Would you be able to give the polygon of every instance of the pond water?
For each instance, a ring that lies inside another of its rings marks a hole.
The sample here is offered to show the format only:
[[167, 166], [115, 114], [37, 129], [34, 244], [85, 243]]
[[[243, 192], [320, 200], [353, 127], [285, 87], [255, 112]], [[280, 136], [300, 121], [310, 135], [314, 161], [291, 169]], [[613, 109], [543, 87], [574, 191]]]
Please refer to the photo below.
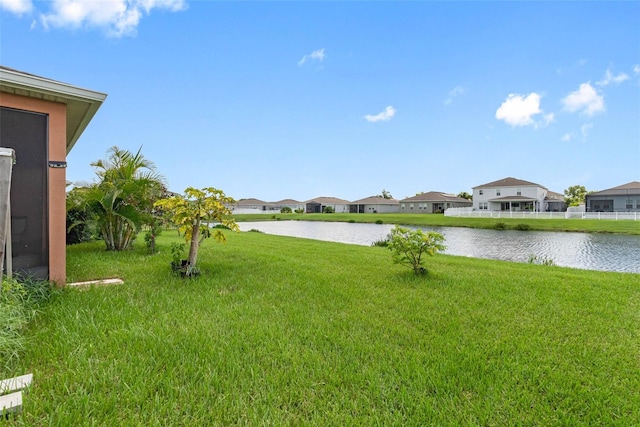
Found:
[[[425, 231], [429, 230], [436, 231], [444, 235], [447, 248], [444, 253], [452, 255], [505, 260], [527, 263], [532, 256], [553, 261], [556, 265], [583, 269], [624, 272], [640, 273], [640, 236], [613, 234], [562, 232], [520, 231], [516, 230], [491, 230], [456, 227], [420, 227]], [[240, 231], [259, 230], [268, 234], [281, 235], [369, 246], [375, 241], [384, 239], [394, 226], [389, 224], [368, 224], [309, 221], [270, 221], [268, 222], [239, 222]]]

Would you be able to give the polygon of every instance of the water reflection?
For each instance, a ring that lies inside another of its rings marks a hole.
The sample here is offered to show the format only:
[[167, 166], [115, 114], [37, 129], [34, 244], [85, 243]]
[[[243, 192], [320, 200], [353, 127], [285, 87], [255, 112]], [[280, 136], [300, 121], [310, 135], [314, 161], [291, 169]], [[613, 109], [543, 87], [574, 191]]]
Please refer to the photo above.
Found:
[[[437, 231], [445, 236], [447, 249], [445, 253], [453, 255], [526, 262], [533, 256], [543, 259], [549, 259], [559, 266], [596, 270], [640, 273], [640, 236], [612, 234], [502, 230], [490, 230], [454, 227], [420, 227], [424, 230]], [[309, 221], [274, 221], [270, 222], [240, 222], [239, 226], [242, 231], [257, 229], [269, 234], [289, 236], [369, 246], [375, 241], [384, 239], [394, 226], [386, 224], [333, 223]]]

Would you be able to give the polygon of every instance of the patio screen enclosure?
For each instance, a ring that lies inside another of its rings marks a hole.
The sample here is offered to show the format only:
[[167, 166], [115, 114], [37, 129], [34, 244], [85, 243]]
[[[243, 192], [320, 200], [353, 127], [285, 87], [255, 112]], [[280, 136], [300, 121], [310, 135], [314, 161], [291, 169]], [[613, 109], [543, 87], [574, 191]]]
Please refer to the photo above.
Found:
[[48, 224], [48, 178], [47, 173], [48, 115], [2, 107], [0, 107], [0, 146], [14, 149], [16, 162], [13, 168], [11, 187], [11, 230], [13, 271], [20, 274], [44, 279], [48, 278], [49, 269]]

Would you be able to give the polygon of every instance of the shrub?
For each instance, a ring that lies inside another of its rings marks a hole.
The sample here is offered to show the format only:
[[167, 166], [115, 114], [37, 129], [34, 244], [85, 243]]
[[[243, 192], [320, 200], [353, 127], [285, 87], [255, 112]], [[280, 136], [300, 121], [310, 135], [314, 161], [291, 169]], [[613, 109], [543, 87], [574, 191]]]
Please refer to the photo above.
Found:
[[523, 223], [519, 223], [514, 226], [514, 229], [519, 230], [521, 230], [526, 231], [531, 229], [530, 225], [528, 224]]
[[351, 219], [347, 222], [351, 223], [355, 223], [356, 221], [353, 219]]
[[280, 213], [284, 213], [282, 214], [288, 213], [292, 213], [292, 209], [289, 207], [284, 206], [282, 207], [281, 208]]
[[376, 247], [388, 247], [390, 240], [390, 236], [389, 234], [386, 238], [377, 240], [372, 243], [371, 246]]
[[420, 228], [414, 231], [396, 225], [389, 235], [388, 249], [392, 251], [394, 262], [407, 266], [413, 270], [416, 275], [421, 275], [427, 273], [427, 269], [422, 266], [424, 254], [432, 256], [438, 252], [443, 251], [447, 248], [442, 243], [446, 239], [440, 233], [429, 231], [425, 233]]
[[297, 214], [301, 214], [304, 213], [304, 209], [300, 208], [297, 209], [296, 208], [294, 212]]
[[92, 162], [99, 181], [86, 187], [74, 188], [75, 195], [67, 198], [67, 208], [79, 208], [89, 212], [99, 234], [105, 243], [107, 250], [120, 251], [130, 249], [142, 226], [149, 224], [152, 218], [153, 204], [165, 194], [164, 179], [156, 170], [155, 165], [144, 157], [139, 150], [135, 153], [114, 146], [109, 151], [109, 158]]
[[494, 224], [494, 228], [498, 230], [503, 230], [507, 229], [507, 224], [503, 222], [497, 222]]
[[175, 266], [179, 266], [183, 260], [183, 256], [185, 248], [185, 244], [183, 243], [175, 243], [175, 242], [171, 244], [172, 265]]
[[556, 265], [552, 258], [550, 258], [543, 256], [538, 256], [533, 254], [529, 256], [528, 263], [531, 264], [536, 264], [548, 266], [554, 266]]
[[383, 221], [380, 219], [379, 219], [374, 222], [377, 224], [383, 224]]
[[70, 208], [66, 214], [66, 244], [69, 245], [89, 241], [93, 239], [92, 224], [90, 220], [90, 215], [86, 210], [82, 210], [78, 208]]
[[334, 213], [334, 208], [331, 206], [325, 206], [323, 209], [323, 213]]

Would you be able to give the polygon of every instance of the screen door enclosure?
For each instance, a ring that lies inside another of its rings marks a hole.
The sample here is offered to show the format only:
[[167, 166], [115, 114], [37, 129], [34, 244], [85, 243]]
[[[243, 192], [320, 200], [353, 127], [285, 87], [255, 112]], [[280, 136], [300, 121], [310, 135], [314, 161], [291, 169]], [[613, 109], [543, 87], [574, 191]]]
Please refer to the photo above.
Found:
[[11, 192], [11, 230], [14, 272], [28, 276], [33, 276], [44, 279], [48, 278], [49, 267], [48, 228], [48, 177], [47, 173], [48, 115], [9, 108], [0, 107], [0, 146], [14, 149], [16, 160], [12, 173]]

